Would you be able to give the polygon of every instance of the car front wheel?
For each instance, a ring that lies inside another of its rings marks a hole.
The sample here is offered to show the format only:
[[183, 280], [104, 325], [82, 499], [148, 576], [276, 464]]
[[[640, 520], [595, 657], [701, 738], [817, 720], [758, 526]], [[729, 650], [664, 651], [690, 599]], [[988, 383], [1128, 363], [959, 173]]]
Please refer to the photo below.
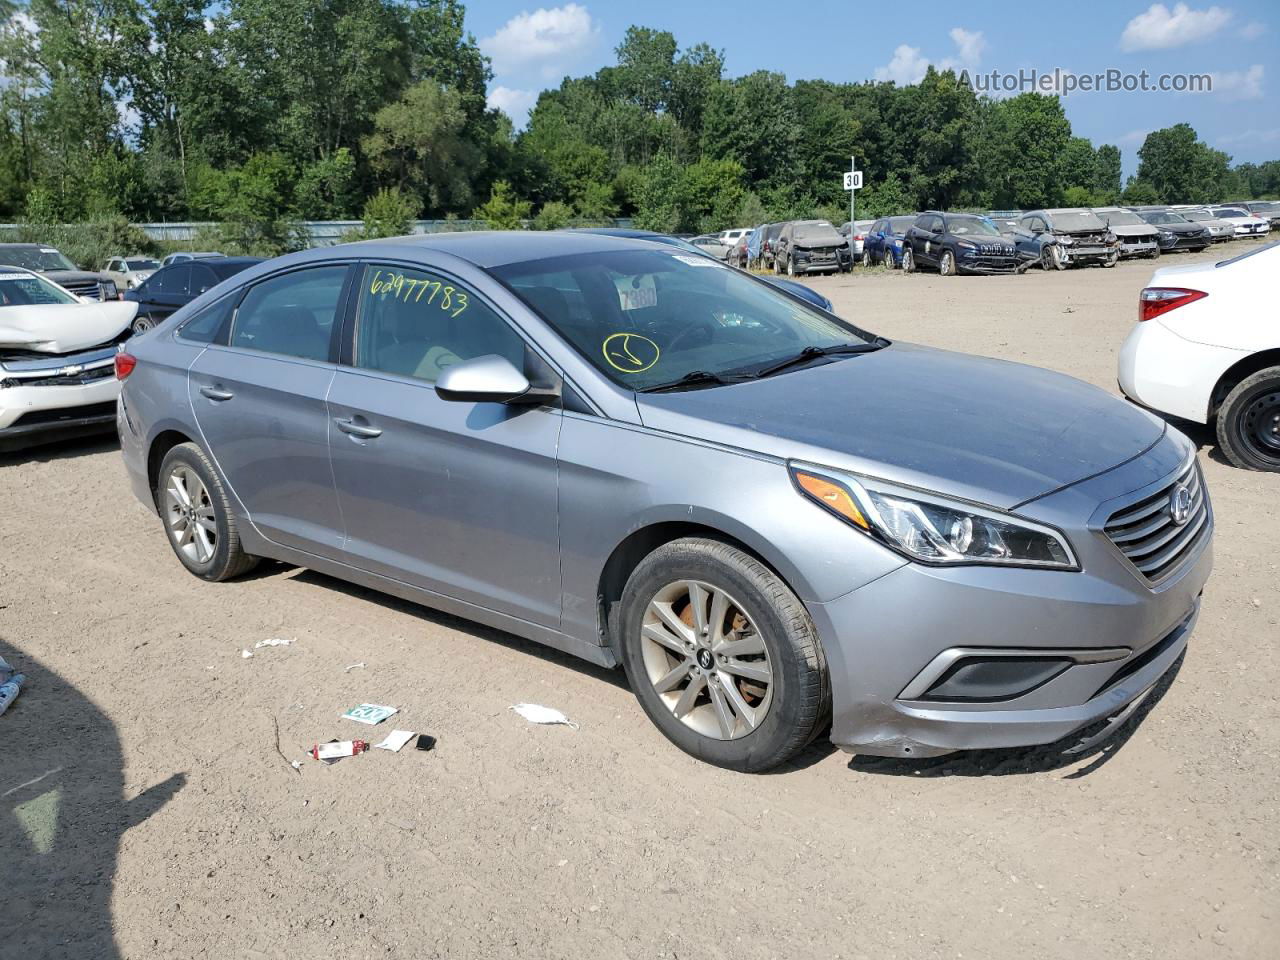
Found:
[[741, 549], [713, 540], [690, 537], [664, 545], [642, 560], [629, 579], [623, 594], [620, 619], [622, 658], [631, 686], [646, 713], [666, 737], [690, 755], [716, 765], [745, 772], [765, 771], [790, 759], [811, 741], [827, 721], [830, 709], [826, 664], [815, 629], [802, 603], [772, 571]]
[[209, 581], [224, 581], [247, 572], [257, 564], [258, 558], [246, 554], [241, 547], [236, 524], [222, 483], [203, 451], [192, 442], [173, 447], [165, 456], [160, 467], [156, 492], [157, 505], [171, 546], [179, 560], [193, 575]]
[[910, 246], [904, 248], [902, 256], [902, 269], [904, 273], [915, 273], [916, 267], [913, 250]]
[[950, 250], [944, 250], [941, 255], [939, 262], [939, 271], [942, 276], [947, 277], [954, 276], [958, 273], [956, 265], [955, 254]]
[[151, 316], [145, 314], [136, 316], [130, 327], [131, 334], [136, 336], [154, 328], [155, 322]]
[[1262, 370], [1245, 379], [1230, 392], [1219, 409], [1216, 429], [1219, 446], [1226, 457], [1237, 467], [1272, 472], [1280, 472], [1280, 365]]

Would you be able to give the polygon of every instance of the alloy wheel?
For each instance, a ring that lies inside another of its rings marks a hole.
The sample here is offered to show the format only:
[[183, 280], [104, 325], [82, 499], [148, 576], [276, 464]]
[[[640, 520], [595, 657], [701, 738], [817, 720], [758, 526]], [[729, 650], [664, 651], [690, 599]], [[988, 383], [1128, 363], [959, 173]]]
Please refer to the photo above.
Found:
[[645, 673], [662, 703], [687, 727], [714, 740], [736, 740], [753, 732], [764, 720], [772, 703], [773, 671], [765, 641], [743, 608], [728, 592], [705, 582], [684, 579], [664, 586], [647, 605], [641, 628], [641, 652]]
[[164, 494], [164, 505], [166, 526], [177, 549], [193, 563], [206, 564], [212, 559], [217, 546], [217, 526], [213, 505], [206, 487], [193, 469], [180, 463], [174, 466], [166, 480]]
[[132, 335], [139, 335], [153, 328], [155, 324], [151, 317], [147, 315], [143, 315], [135, 318], [131, 326]]

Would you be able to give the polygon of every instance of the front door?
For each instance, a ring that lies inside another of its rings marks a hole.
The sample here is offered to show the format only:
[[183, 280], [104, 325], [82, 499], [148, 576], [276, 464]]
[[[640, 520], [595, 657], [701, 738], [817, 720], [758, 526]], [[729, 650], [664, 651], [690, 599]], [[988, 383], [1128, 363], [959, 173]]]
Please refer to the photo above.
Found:
[[558, 547], [557, 448], [561, 419], [560, 408], [443, 401], [432, 387], [441, 370], [464, 360], [497, 353], [522, 368], [528, 348], [513, 328], [474, 291], [440, 273], [372, 263], [357, 283], [354, 366], [339, 369], [329, 394], [330, 448], [340, 505], [347, 529], [347, 562], [370, 571], [545, 626], [559, 625], [561, 584]]
[[190, 400], [208, 450], [257, 529], [271, 541], [332, 558], [340, 558], [343, 531], [328, 453], [328, 417], [325, 399], [335, 374], [336, 327], [350, 266], [327, 265], [296, 270], [268, 277], [250, 287], [235, 310], [227, 345], [211, 344], [196, 360], [189, 372]]

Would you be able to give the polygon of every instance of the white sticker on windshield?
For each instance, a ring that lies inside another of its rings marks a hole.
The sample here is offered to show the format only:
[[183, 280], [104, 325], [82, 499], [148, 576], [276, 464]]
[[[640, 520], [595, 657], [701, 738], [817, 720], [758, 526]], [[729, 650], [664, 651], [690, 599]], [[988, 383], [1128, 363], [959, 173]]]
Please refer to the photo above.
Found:
[[712, 259], [698, 256], [679, 254], [675, 254], [674, 258], [686, 264], [696, 267], [722, 267], [724, 265]]
[[40, 248], [40, 252], [50, 254], [57, 254], [58, 250], [55, 248]]
[[33, 279], [32, 274], [20, 273], [9, 273], [7, 274], [0, 274], [0, 281], [27, 280]]

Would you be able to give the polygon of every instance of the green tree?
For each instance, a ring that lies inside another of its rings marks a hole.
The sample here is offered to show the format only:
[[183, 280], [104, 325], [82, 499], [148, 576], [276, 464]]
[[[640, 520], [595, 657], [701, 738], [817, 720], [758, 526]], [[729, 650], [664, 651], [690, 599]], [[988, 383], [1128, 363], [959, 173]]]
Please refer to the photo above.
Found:
[[566, 204], [559, 201], [550, 201], [543, 205], [533, 222], [534, 230], [556, 230], [567, 226], [573, 218], [573, 209]]
[[1122, 188], [1122, 176], [1121, 153], [1117, 146], [1105, 144], [1098, 147], [1096, 153], [1096, 178], [1093, 186], [1096, 193], [1113, 203], [1117, 200]]
[[1158, 203], [1197, 203], [1214, 202], [1225, 199], [1229, 170], [1229, 157], [1224, 153], [1214, 150], [1199, 140], [1190, 124], [1181, 123], [1148, 134], [1138, 152], [1139, 162], [1136, 178], [1154, 189]]
[[476, 208], [472, 215], [476, 219], [484, 220], [490, 229], [499, 230], [519, 230], [523, 225], [522, 221], [529, 217], [532, 205], [529, 201], [517, 199], [512, 193], [510, 185], [503, 180], [494, 184], [489, 199], [482, 205]]
[[[1056, 205], [1060, 200], [1064, 182], [1064, 157], [1071, 148], [1070, 127], [1058, 97], [1032, 93], [1024, 93], [994, 105], [988, 163], [994, 166], [995, 184], [991, 202], [995, 208], [1029, 209]], [[1092, 182], [1092, 165], [1078, 156], [1088, 144], [1084, 142], [1075, 146], [1078, 168], [1073, 174], [1086, 180], [1082, 186]]]
[[411, 222], [417, 215], [420, 209], [418, 200], [393, 187], [381, 189], [365, 202], [362, 217], [363, 221], [359, 236], [360, 240], [387, 237], [404, 236], [410, 232]]

